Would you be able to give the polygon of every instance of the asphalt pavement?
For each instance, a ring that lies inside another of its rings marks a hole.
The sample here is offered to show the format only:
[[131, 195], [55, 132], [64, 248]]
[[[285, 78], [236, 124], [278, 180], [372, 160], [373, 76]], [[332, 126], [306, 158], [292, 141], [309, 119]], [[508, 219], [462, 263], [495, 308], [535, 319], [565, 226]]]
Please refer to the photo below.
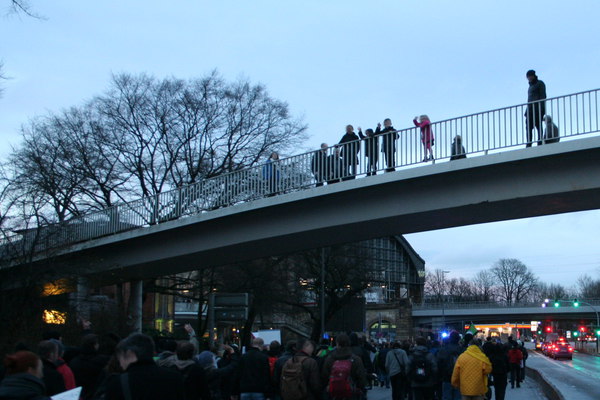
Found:
[[541, 354], [536, 351], [530, 350], [529, 352], [530, 356], [527, 361], [527, 365], [538, 370], [546, 379], [557, 388], [566, 399], [587, 400], [600, 400], [600, 357], [593, 356], [581, 353], [575, 353], [572, 360], [554, 360]]

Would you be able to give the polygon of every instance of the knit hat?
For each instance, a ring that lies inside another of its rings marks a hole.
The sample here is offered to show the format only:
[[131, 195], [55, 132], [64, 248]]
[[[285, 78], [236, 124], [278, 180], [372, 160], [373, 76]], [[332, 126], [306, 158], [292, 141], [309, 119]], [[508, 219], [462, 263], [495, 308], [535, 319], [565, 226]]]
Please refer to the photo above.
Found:
[[536, 72], [533, 70], [528, 70], [526, 74], [526, 76], [536, 76]]
[[202, 368], [206, 368], [214, 365], [215, 361], [215, 358], [213, 353], [209, 351], [204, 351], [198, 355], [197, 358], [198, 363]]

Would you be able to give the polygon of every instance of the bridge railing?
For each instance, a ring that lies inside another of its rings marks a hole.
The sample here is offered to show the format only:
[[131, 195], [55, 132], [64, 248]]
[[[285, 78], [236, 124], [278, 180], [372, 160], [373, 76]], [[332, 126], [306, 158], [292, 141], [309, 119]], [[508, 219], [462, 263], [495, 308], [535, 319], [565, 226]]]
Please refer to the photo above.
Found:
[[[224, 174], [172, 190], [73, 218], [62, 223], [42, 227], [6, 241], [0, 250], [0, 257], [6, 258], [9, 244], [33, 252], [51, 249], [168, 221], [270, 196], [301, 190], [316, 185], [332, 184], [342, 181], [375, 174], [379, 172], [408, 168], [423, 164], [425, 155], [420, 128], [413, 127], [335, 146], [324, 150], [306, 153]], [[434, 138], [433, 155], [436, 162], [449, 159], [454, 155], [472, 157], [527, 145], [527, 124], [524, 116], [527, 111], [543, 126], [543, 114], [551, 115], [558, 128], [561, 141], [600, 131], [598, 96], [599, 89], [547, 99], [539, 102], [517, 105], [431, 123]], [[453, 143], [457, 135], [461, 137], [464, 151]], [[541, 126], [540, 138], [549, 131]]]
[[[413, 310], [439, 310], [443, 309], [447, 310], [466, 309], [500, 308], [504, 308], [508, 307], [515, 308], [542, 308], [541, 305], [543, 300], [536, 302], [520, 302], [508, 304], [503, 301], [459, 302], [428, 302], [420, 304], [413, 304]], [[600, 299], [581, 299], [595, 306], [600, 306]], [[563, 305], [559, 308], [563, 308], [576, 309], [570, 305]], [[579, 308], [585, 309], [586, 305], [581, 305]]]

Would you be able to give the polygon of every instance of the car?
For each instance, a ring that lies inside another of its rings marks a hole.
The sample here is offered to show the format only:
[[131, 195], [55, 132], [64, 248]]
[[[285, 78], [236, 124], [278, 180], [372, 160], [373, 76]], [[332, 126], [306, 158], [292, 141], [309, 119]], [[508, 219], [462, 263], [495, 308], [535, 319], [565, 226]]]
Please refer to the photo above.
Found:
[[553, 344], [550, 342], [543, 342], [541, 346], [541, 352], [545, 355], [549, 355], [548, 352], [549, 354], [550, 346]]
[[535, 349], [541, 351], [541, 348], [543, 343], [539, 341], [536, 341], [535, 344]]
[[555, 359], [563, 358], [572, 359], [574, 348], [567, 342], [562, 342], [560, 341], [553, 344], [551, 348], [550, 356]]

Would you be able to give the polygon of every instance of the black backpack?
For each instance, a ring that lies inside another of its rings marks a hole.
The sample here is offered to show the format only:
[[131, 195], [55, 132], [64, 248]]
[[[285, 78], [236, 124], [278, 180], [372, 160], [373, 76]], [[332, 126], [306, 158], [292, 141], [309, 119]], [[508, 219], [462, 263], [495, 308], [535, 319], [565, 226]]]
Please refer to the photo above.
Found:
[[409, 373], [409, 377], [413, 382], [420, 383], [425, 383], [431, 380], [433, 374], [431, 362], [426, 356], [426, 354], [421, 353], [417, 353], [412, 356], [411, 365]]

